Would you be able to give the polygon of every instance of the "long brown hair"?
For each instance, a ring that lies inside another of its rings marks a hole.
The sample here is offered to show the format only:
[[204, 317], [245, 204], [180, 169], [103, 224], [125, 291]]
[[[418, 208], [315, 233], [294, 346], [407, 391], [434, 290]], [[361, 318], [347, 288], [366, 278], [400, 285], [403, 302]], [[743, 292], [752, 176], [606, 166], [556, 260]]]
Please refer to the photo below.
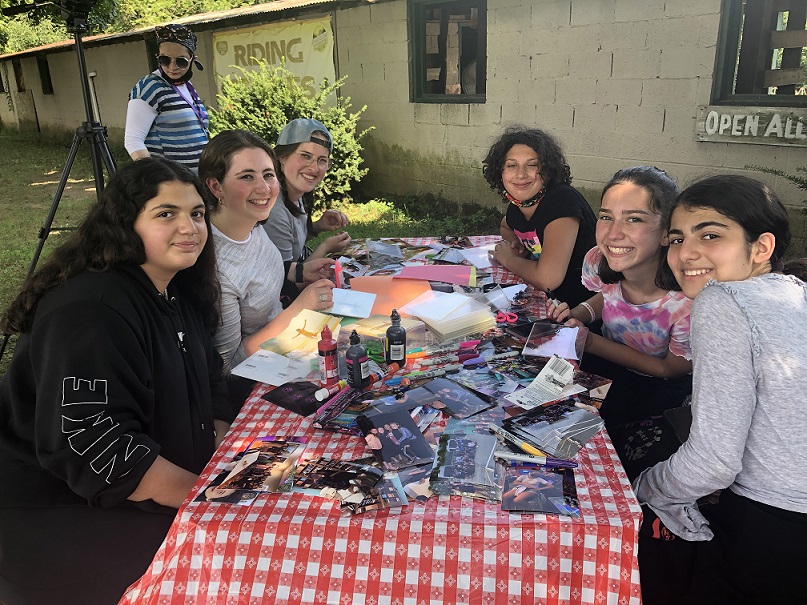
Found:
[[[167, 182], [179, 182], [193, 185], [204, 200], [203, 190], [196, 176], [186, 168], [172, 161], [156, 157], [150, 157], [126, 164], [111, 178], [100, 199], [90, 209], [79, 227], [68, 240], [54, 251], [43, 265], [25, 283], [21, 291], [6, 311], [0, 324], [5, 333], [20, 333], [30, 330], [37, 305], [46, 294], [72, 277], [84, 271], [108, 272], [126, 263], [141, 265], [146, 262], [145, 248], [134, 228], [135, 221], [147, 202], [157, 196], [160, 185]], [[179, 288], [185, 300], [199, 308], [207, 328], [212, 333], [218, 325], [218, 302], [220, 290], [215, 268], [215, 259], [212, 238], [208, 239], [195, 265], [178, 272], [171, 283]], [[205, 212], [205, 223], [210, 231], [209, 215]]]

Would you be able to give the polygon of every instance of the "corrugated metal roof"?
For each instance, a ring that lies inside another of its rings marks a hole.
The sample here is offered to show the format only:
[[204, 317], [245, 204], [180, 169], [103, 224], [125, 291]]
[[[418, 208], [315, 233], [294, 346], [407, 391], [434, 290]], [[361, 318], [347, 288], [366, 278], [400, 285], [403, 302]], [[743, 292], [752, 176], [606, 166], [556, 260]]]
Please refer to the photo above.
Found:
[[[198, 14], [176, 19], [147, 27], [120, 33], [104, 34], [83, 37], [82, 41], [85, 47], [89, 47], [107, 44], [120, 43], [131, 39], [148, 37], [157, 25], [164, 25], [170, 23], [175, 23], [189, 25], [203, 25], [225, 21], [237, 20], [243, 17], [251, 17], [257, 15], [305, 8], [320, 5], [339, 4], [341, 0], [276, 0], [261, 4], [233, 9]], [[74, 46], [74, 38], [65, 40], [17, 52], [0, 55], [0, 60], [9, 58], [26, 56], [54, 50], [69, 49]], [[354, 1], [347, 4], [355, 5], [359, 3]], [[203, 26], [202, 30], [211, 29]]]

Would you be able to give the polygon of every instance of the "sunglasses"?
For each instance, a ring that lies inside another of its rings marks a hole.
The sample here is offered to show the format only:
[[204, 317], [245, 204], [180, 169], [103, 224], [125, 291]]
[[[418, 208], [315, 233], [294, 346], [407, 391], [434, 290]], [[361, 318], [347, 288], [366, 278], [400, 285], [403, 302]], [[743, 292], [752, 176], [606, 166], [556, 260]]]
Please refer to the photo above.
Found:
[[174, 62], [178, 69], [186, 69], [190, 64], [190, 59], [183, 57], [176, 57], [176, 58], [164, 55], [158, 55], [157, 58], [159, 63], [162, 67], [167, 68]]
[[193, 34], [190, 30], [183, 26], [165, 27], [167, 26], [160, 26], [155, 28], [155, 32], [158, 38], [165, 39], [174, 39], [184, 41], [190, 39]]

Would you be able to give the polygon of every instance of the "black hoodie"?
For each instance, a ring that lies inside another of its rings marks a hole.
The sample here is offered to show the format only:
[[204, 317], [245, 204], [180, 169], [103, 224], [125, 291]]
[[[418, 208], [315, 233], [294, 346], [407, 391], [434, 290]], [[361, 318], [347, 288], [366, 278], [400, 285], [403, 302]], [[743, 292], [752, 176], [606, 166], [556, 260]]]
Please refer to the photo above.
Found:
[[169, 301], [162, 297], [140, 268], [132, 264], [107, 273], [82, 272], [46, 295], [40, 302], [30, 332], [20, 336], [10, 368], [0, 386], [0, 485], [0, 508], [12, 506], [35, 507], [74, 505], [109, 507], [124, 505], [148, 509], [161, 508], [151, 501], [138, 504], [126, 501], [158, 455], [193, 473], [200, 473], [214, 452], [214, 419], [232, 421], [221, 373], [221, 359], [214, 350], [197, 308], [182, 299], [174, 286], [168, 287]]

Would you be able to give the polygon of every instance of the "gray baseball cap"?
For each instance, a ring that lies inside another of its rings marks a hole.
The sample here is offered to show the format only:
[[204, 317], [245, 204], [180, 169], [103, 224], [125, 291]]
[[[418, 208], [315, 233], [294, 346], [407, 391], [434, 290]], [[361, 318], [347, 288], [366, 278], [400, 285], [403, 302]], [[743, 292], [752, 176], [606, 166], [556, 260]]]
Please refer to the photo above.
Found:
[[[331, 134], [325, 126], [320, 122], [314, 119], [308, 118], [298, 118], [290, 122], [283, 128], [278, 137], [276, 145], [289, 145], [310, 142], [314, 142], [322, 145], [327, 148], [329, 152], [333, 152], [333, 142]], [[327, 141], [323, 141], [322, 136], [313, 135], [314, 131], [324, 133], [327, 137]]]

